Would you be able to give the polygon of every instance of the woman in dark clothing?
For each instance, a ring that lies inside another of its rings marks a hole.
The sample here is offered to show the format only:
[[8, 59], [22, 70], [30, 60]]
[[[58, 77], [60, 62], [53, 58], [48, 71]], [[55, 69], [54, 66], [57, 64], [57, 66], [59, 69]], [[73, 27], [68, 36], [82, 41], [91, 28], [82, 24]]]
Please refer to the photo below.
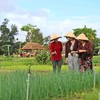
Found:
[[72, 32], [68, 32], [70, 33], [65, 34], [65, 36], [68, 40], [65, 45], [65, 53], [66, 63], [68, 63], [68, 66], [70, 70], [79, 70], [79, 61], [77, 51], [79, 41], [75, 39], [76, 37]]
[[57, 40], [62, 37], [58, 36], [60, 35], [55, 34], [54, 33], [51, 37], [50, 49], [51, 59], [53, 68], [53, 72], [56, 72], [56, 66], [58, 66], [58, 72], [62, 71], [61, 70], [62, 62], [62, 43], [59, 41]]
[[92, 43], [91, 43], [85, 35], [86, 34], [81, 33], [83, 34], [80, 34], [77, 38], [80, 42], [79, 46], [78, 44], [78, 49], [77, 50], [79, 54], [80, 64], [80, 69], [81, 71], [92, 70], [92, 59], [93, 47]]

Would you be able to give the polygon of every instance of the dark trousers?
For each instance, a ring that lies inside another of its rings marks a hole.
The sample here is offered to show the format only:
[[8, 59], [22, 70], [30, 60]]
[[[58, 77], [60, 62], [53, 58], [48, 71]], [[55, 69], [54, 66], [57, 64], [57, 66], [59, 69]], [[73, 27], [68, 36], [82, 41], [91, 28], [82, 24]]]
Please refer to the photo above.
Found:
[[58, 65], [58, 72], [62, 71], [61, 70], [62, 63], [62, 59], [60, 60], [52, 60], [53, 72], [56, 72], [57, 68]]

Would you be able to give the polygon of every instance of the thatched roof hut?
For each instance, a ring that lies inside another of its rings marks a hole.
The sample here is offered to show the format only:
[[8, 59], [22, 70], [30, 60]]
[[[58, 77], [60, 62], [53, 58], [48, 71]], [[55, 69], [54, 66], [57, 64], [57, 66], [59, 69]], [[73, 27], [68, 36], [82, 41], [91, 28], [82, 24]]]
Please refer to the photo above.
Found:
[[21, 49], [22, 50], [44, 50], [44, 47], [38, 43], [31, 42], [27, 42]]

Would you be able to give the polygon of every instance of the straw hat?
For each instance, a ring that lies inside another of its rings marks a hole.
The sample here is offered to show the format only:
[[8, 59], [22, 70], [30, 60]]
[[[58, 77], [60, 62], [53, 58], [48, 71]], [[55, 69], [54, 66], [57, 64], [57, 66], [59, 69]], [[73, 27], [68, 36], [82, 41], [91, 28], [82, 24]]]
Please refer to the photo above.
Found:
[[61, 38], [62, 37], [57, 34], [53, 34], [51, 37], [50, 41], [54, 40], [55, 39]]
[[77, 37], [72, 33], [74, 32], [68, 32], [67, 35], [66, 33], [64, 37], [68, 37], [75, 38]]
[[81, 40], [90, 40], [84, 35], [86, 34], [82, 33], [78, 36], [77, 37], [76, 39]]

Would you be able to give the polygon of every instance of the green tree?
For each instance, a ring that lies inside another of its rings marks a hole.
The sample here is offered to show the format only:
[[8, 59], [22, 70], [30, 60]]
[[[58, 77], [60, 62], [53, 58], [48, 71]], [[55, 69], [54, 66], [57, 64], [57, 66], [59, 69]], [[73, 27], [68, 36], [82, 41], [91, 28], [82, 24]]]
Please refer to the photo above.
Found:
[[50, 36], [45, 37], [43, 39], [43, 43], [44, 45], [48, 45], [50, 41]]
[[[11, 45], [12, 47], [12, 49], [9, 51], [13, 52], [13, 46], [15, 41], [15, 36], [19, 34], [18, 33], [17, 26], [13, 24], [12, 23], [11, 28], [8, 28], [7, 26], [9, 21], [6, 17], [0, 26], [0, 34], [1, 32], [0, 41], [0, 46], [5, 47], [2, 45]], [[4, 48], [1, 48], [1, 52], [3, 49]], [[3, 51], [2, 53], [4, 53]]]
[[0, 39], [2, 42], [2, 44], [13, 44], [15, 40], [15, 37], [14, 36], [18, 34], [17, 26], [13, 24], [12, 23], [11, 28], [10, 30], [7, 26], [9, 21], [8, 19], [4, 19], [4, 23], [3, 21], [2, 25], [0, 25], [0, 29], [1, 35]]
[[27, 42], [34, 42], [38, 43], [43, 44], [43, 37], [42, 33], [41, 33], [39, 28], [36, 27], [36, 25], [34, 26], [30, 24], [28, 24], [24, 26], [20, 29], [23, 31], [26, 31], [27, 32], [26, 41]]
[[83, 33], [87, 36], [90, 41], [92, 41], [93, 46], [94, 50], [94, 54], [97, 54], [97, 51], [95, 49], [96, 46], [98, 46], [99, 39], [96, 37], [96, 30], [94, 30], [91, 28], [87, 28], [85, 24], [84, 28], [79, 28], [73, 29], [75, 35], [77, 36], [82, 33]]
[[43, 44], [43, 37], [42, 33], [41, 33], [39, 28], [35, 28], [37, 29], [33, 29], [32, 32], [32, 37], [31, 35], [32, 39], [32, 42], [37, 42], [35, 43]]
[[46, 36], [48, 37], [44, 37], [43, 40], [43, 44], [46, 50], [50, 50], [49, 49], [50, 37], [51, 36]]
[[30, 42], [29, 41], [31, 42], [32, 40], [32, 31], [36, 26], [37, 25], [34, 26], [30, 24], [28, 24], [24, 26], [21, 28], [21, 31], [26, 31], [27, 32], [26, 41]]
[[97, 55], [100, 47], [100, 38], [96, 38], [93, 42], [94, 48], [94, 55]]
[[9, 37], [10, 43], [14, 43], [15, 41], [15, 36], [18, 35], [18, 30], [16, 25], [12, 24], [11, 26], [11, 30], [9, 34]]
[[79, 28], [73, 29], [75, 35], [77, 36], [82, 33], [83, 33], [87, 36], [89, 40], [94, 41], [92, 40], [96, 39], [96, 30], [94, 30], [91, 28], [87, 28], [85, 24], [84, 28]]

